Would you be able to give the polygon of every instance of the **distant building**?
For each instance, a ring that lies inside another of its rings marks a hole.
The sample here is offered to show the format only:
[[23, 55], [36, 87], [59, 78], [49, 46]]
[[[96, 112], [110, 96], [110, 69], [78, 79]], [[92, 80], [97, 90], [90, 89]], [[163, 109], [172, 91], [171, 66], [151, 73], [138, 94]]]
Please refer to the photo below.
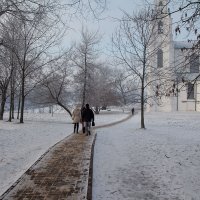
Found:
[[[157, 27], [155, 31], [155, 39], [153, 43], [152, 48], [157, 47], [157, 54], [152, 59], [152, 65], [159, 70], [166, 74], [166, 80], [164, 85], [159, 79], [152, 86], [148, 88], [148, 94], [153, 96], [157, 95], [157, 101], [151, 101], [147, 108], [148, 111], [164, 111], [168, 112], [173, 111], [200, 111], [200, 79], [194, 80], [199, 74], [199, 68], [200, 63], [199, 58], [199, 54], [194, 51], [193, 48], [194, 42], [190, 41], [185, 41], [181, 42], [173, 40], [172, 27], [172, 19], [170, 15], [166, 17], [160, 17], [157, 23]], [[166, 5], [168, 0], [155, 0], [156, 6], [157, 11], [161, 13], [163, 12], [167, 13], [168, 9]]]

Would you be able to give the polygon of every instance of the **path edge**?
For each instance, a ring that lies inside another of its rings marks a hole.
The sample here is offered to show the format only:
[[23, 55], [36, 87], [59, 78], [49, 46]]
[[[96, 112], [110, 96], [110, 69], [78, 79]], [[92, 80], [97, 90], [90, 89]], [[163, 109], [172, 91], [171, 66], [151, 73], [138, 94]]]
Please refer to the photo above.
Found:
[[2, 195], [0, 195], [0, 200], [2, 200], [7, 195], [19, 184], [22, 179], [24, 179], [24, 178], [28, 172], [32, 170], [47, 154], [60, 143], [65, 140], [68, 139], [73, 136], [73, 133], [71, 133], [71, 134], [67, 136], [53, 145], [54, 146], [49, 147], [49, 149], [47, 149], [47, 151], [42, 154], [29, 168], [15, 181], [5, 192], [4, 191]]
[[92, 200], [92, 192], [93, 176], [93, 166], [94, 152], [94, 148], [96, 140], [97, 134], [96, 132], [95, 134], [92, 145], [91, 150], [90, 160], [89, 171], [88, 181], [87, 194], [87, 198], [85, 199], [89, 200]]

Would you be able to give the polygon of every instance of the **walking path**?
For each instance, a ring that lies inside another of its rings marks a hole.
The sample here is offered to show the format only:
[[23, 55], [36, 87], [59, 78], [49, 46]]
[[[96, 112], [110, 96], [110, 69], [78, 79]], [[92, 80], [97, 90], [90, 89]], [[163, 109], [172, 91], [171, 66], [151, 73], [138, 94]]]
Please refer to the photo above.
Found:
[[[65, 200], [63, 199], [72, 200], [78, 200], [91, 199], [91, 195], [92, 187], [91, 189], [92, 161], [92, 157], [93, 147], [96, 135], [95, 129], [92, 134], [93, 135], [87, 137], [83, 134], [73, 134], [63, 140], [51, 148], [28, 170], [26, 172], [20, 179], [1, 196], [0, 200]], [[113, 125], [121, 122], [129, 118], [130, 116], [125, 119], [118, 122], [114, 122], [108, 126]], [[100, 128], [104, 126], [97, 126], [97, 127], [95, 128]]]
[[87, 191], [89, 172], [89, 168], [91, 153], [92, 146], [95, 136], [93, 133], [91, 137], [87, 137], [82, 134], [75, 134], [68, 137], [59, 143], [55, 146], [36, 163], [22, 176], [20, 180], [14, 185], [0, 198], [4, 200], [8, 199], [10, 200], [14, 199], [21, 200], [55, 200], [60, 200], [67, 199], [71, 200], [80, 199], [87, 199]]

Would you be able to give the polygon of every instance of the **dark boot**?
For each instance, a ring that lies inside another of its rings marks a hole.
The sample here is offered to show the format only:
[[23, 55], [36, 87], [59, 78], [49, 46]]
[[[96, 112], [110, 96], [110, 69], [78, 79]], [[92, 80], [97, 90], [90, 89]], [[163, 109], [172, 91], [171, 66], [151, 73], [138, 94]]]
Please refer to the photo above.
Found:
[[85, 133], [85, 127], [83, 127], [83, 133]]
[[76, 130], [76, 124], [74, 124], [74, 134]]

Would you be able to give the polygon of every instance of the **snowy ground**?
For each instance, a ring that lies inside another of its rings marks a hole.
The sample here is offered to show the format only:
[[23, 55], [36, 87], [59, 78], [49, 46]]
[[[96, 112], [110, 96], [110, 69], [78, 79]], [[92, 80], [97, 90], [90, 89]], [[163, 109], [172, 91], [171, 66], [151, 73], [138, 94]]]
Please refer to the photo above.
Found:
[[[29, 167], [43, 154], [53, 145], [72, 133], [73, 127], [71, 120], [68, 114], [64, 113], [54, 113], [53, 117], [47, 113], [25, 113], [25, 124], [20, 124], [16, 122], [6, 122], [6, 116], [4, 121], [0, 121], [0, 195], [8, 189]], [[103, 111], [100, 115], [96, 115], [95, 118], [96, 125], [100, 125], [116, 121], [124, 118], [128, 115], [119, 111]]]
[[[187, 113], [148, 113], [145, 117], [146, 130], [140, 130], [139, 114], [124, 123], [107, 128], [97, 130], [98, 135], [95, 146], [94, 165], [93, 194], [93, 200], [123, 200], [196, 200], [200, 200], [200, 136], [200, 113], [189, 112]], [[0, 123], [0, 195], [21, 176], [35, 161], [53, 145], [72, 133], [73, 126], [70, 119], [67, 114], [56, 114], [52, 117], [48, 114], [41, 114], [27, 113], [25, 116], [25, 124], [11, 123], [4, 121]], [[120, 120], [128, 115], [117, 111], [105, 112], [96, 117], [96, 124], [100, 125]]]
[[150, 113], [146, 114], [146, 130], [139, 129], [140, 125], [138, 115], [123, 123], [112, 127], [97, 130], [98, 135], [96, 140], [94, 156], [93, 193], [93, 200], [170, 200], [200, 200], [200, 113], [189, 112], [187, 113], [181, 113]]

